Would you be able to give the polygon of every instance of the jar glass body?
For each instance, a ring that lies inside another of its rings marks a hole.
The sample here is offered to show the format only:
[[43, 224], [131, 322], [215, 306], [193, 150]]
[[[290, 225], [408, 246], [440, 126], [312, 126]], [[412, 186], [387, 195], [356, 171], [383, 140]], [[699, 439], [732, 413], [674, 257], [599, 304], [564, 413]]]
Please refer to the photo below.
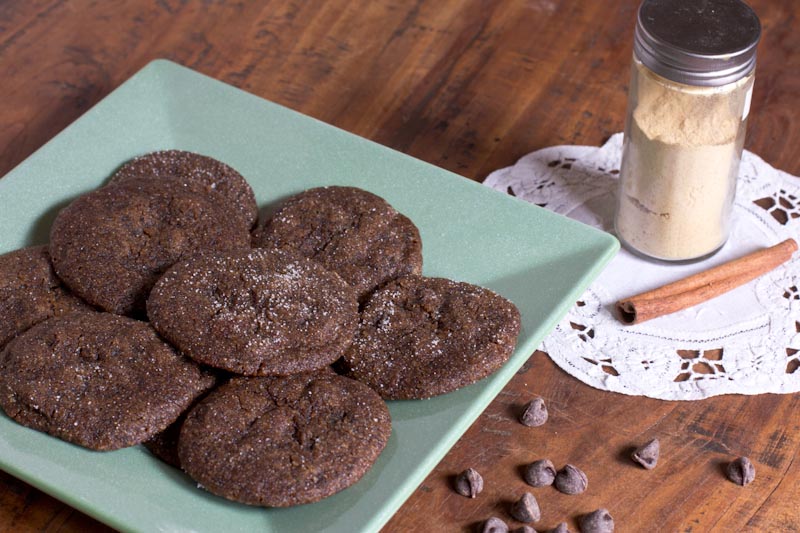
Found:
[[754, 78], [752, 70], [740, 80], [720, 86], [692, 86], [668, 80], [652, 72], [634, 54], [626, 118], [618, 200], [615, 221], [617, 235], [626, 247], [639, 254], [666, 261], [693, 261], [707, 257], [721, 248], [728, 238], [738, 171], [744, 140]]

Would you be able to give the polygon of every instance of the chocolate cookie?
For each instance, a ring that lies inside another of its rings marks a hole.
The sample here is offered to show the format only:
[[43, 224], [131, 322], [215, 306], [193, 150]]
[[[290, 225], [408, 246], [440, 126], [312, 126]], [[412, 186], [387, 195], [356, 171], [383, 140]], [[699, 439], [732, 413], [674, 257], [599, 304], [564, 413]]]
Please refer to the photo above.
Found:
[[[194, 404], [187, 409], [178, 419], [163, 431], [143, 443], [143, 446], [149, 450], [153, 455], [166, 463], [176, 468], [181, 468], [180, 461], [178, 454], [178, 444], [180, 432], [183, 424], [187, 416], [194, 406], [200, 402], [206, 395], [205, 394], [197, 398]], [[337, 375], [329, 365], [317, 371], [319, 377], [330, 376]], [[221, 378], [217, 375], [218, 383]]]
[[324, 367], [339, 358], [352, 341], [358, 323], [358, 309], [354, 290], [336, 274], [306, 258], [281, 250], [257, 249], [223, 255], [203, 255], [175, 265], [156, 284], [147, 303], [148, 315], [156, 330], [185, 354], [202, 363], [244, 375], [285, 375]]
[[130, 314], [144, 310], [146, 298], [153, 284], [167, 268], [176, 262], [206, 250], [221, 251], [248, 248], [249, 236], [245, 229], [217, 205], [175, 183], [131, 179], [119, 184], [105, 187], [78, 198], [59, 213], [51, 229], [50, 253], [55, 271], [70, 289], [90, 303], [117, 314]]
[[117, 183], [125, 180], [140, 178], [163, 180], [176, 180], [193, 191], [225, 203], [227, 208], [237, 212], [249, 229], [255, 224], [258, 214], [258, 209], [252, 188], [241, 174], [229, 166], [213, 158], [191, 152], [178, 150], [167, 150], [149, 153], [135, 158], [122, 165], [111, 177], [111, 183]]
[[378, 196], [358, 188], [334, 186], [307, 190], [287, 200], [271, 219], [254, 236], [254, 246], [291, 249], [319, 262], [327, 268], [334, 271], [355, 288], [360, 302], [364, 301], [375, 288], [396, 277], [411, 274], [420, 274], [422, 269], [422, 251], [419, 231], [411, 221]]
[[342, 490], [358, 481], [374, 462], [387, 443], [391, 432], [390, 416], [386, 405], [376, 393], [363, 384], [344, 377], [299, 374], [286, 377], [237, 378], [215, 390], [191, 411], [182, 428], [179, 440], [179, 455], [182, 466], [189, 475], [210, 492], [229, 499], [253, 505], [280, 507], [314, 502]]
[[68, 291], [54, 273], [50, 261], [47, 246], [35, 246], [14, 251], [0, 256], [0, 350], [15, 336], [47, 318], [81, 310], [92, 310], [89, 306]]
[[446, 393], [480, 380], [500, 367], [512, 355], [520, 328], [520, 313], [511, 302], [489, 290], [466, 283], [437, 278], [410, 276], [393, 281], [375, 293], [366, 304], [361, 314], [359, 330], [344, 359], [352, 377], [369, 385], [386, 399], [404, 399], [425, 398]]
[[209, 387], [213, 379], [159, 338], [155, 331], [146, 323], [106, 313], [85, 312], [50, 318], [10, 341], [0, 356], [0, 405], [6, 414], [21, 424], [93, 450], [112, 450], [134, 445], [149, 438], [172, 423], [197, 395]]

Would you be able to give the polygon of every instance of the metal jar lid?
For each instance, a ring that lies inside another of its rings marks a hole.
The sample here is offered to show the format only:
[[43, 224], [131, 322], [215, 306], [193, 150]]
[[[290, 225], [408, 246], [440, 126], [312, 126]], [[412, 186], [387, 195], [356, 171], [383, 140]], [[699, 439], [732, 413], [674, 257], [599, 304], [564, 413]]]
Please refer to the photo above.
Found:
[[644, 0], [639, 9], [634, 38], [634, 53], [644, 65], [657, 74], [672, 81], [690, 85], [709, 86], [719, 86], [734, 82], [749, 74], [755, 66], [757, 45], [760, 37], [761, 25], [755, 12], [741, 0]]

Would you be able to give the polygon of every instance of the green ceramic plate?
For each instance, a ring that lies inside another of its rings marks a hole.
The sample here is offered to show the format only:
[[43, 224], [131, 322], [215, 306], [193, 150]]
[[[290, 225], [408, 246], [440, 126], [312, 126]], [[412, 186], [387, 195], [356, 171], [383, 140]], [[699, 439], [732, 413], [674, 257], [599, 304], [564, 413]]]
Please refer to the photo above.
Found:
[[73, 198], [102, 184], [116, 167], [131, 157], [155, 149], [178, 148], [211, 155], [237, 168], [252, 184], [260, 206], [268, 209], [280, 200], [309, 187], [331, 184], [355, 185], [379, 194], [419, 225], [424, 246], [425, 275], [451, 277], [489, 287], [515, 302], [522, 314], [522, 332], [513, 358], [494, 375], [470, 387], [431, 400], [390, 402], [394, 434], [374, 468], [356, 485], [321, 502], [289, 509], [264, 509], [235, 504], [205, 493], [181, 473], [154, 459], [141, 447], [106, 453], [91, 452], [19, 426], [0, 414], [0, 468], [119, 530], [151, 532], [218, 531], [232, 532], [313, 531], [337, 532], [376, 531], [385, 523], [491, 401], [619, 248], [613, 237], [489, 189], [461, 177], [254, 96], [167, 61], [152, 62], [0, 181], [0, 253], [47, 241], [49, 228], [56, 213]]

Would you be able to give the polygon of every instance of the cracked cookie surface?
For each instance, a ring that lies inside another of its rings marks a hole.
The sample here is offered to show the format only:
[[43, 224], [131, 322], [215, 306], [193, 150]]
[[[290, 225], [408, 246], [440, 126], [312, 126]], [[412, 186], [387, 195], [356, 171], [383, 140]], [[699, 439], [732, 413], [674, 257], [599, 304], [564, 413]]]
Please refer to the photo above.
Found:
[[361, 314], [358, 333], [344, 357], [346, 367], [352, 377], [371, 386], [385, 399], [408, 399], [425, 398], [446, 393], [480, 380], [496, 370], [512, 355], [520, 328], [520, 315], [514, 304], [490, 290], [466, 283], [440, 278], [410, 276], [393, 281], [377, 291], [367, 302]]
[[133, 314], [144, 310], [146, 297], [154, 283], [168, 267], [201, 251], [222, 251], [249, 248], [249, 234], [236, 219], [201, 195], [185, 189], [176, 183], [134, 179], [108, 186], [79, 197], [59, 213], [51, 229], [50, 253], [56, 273], [72, 291], [90, 303], [110, 312], [121, 314]]
[[167, 427], [202, 392], [213, 384], [213, 378], [161, 340], [149, 324], [107, 313], [85, 312], [51, 318], [33, 327], [10, 342], [0, 356], [0, 407], [18, 423], [94, 450], [113, 450], [138, 444]]
[[322, 264], [327, 268], [336, 272], [356, 290], [359, 301], [363, 301], [378, 287], [391, 279], [410, 274], [420, 274], [422, 269], [422, 247], [419, 231], [411, 221], [378, 196], [367, 191], [353, 187], [332, 186], [311, 189], [289, 198], [274, 215], [254, 236], [254, 246], [273, 247], [293, 250]]
[[391, 433], [390, 415], [384, 401], [367, 386], [342, 376], [308, 373], [282, 377], [236, 378], [215, 390], [190, 412], [181, 430], [178, 447], [181, 465], [188, 474], [210, 492], [229, 499], [253, 505], [280, 507], [314, 502], [338, 492], [358, 481], [372, 465], [385, 446]]
[[14, 251], [0, 256], [0, 351], [16, 335], [23, 332], [32, 326], [52, 316], [59, 316], [73, 311], [92, 310], [89, 306], [69, 291], [56, 276], [51, 265], [47, 246], [35, 246]]
[[175, 265], [156, 284], [147, 303], [148, 316], [159, 333], [190, 357], [207, 365], [246, 375], [284, 375], [321, 368], [334, 362], [351, 343], [358, 323], [358, 306], [354, 290], [335, 273], [304, 257], [282, 250], [257, 249], [228, 254], [205, 255]]
[[121, 166], [111, 177], [111, 183], [118, 183], [126, 180], [139, 178], [161, 180], [175, 180], [194, 192], [208, 196], [211, 200], [224, 202], [226, 208], [236, 212], [248, 229], [256, 223], [258, 209], [252, 188], [240, 173], [228, 165], [208, 156], [181, 150], [165, 150], [148, 153], [130, 160]]

